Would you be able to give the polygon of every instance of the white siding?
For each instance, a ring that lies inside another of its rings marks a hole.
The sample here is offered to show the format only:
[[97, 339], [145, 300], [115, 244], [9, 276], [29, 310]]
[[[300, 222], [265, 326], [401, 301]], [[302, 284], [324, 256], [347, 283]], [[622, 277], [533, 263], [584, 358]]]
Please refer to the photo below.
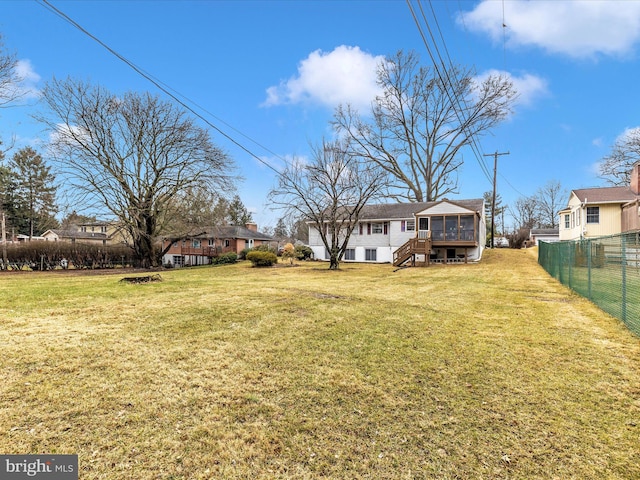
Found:
[[[578, 197], [572, 191], [567, 207], [560, 213], [559, 236], [559, 240], [572, 240], [579, 239], [583, 237], [596, 237], [616, 234], [621, 232], [622, 226], [622, 211], [620, 203], [598, 204], [587, 204], [583, 206]], [[589, 207], [599, 207], [599, 223], [587, 223], [586, 210]], [[565, 228], [565, 214], [569, 214], [569, 228]]]
[[416, 218], [417, 216], [438, 215], [465, 214], [476, 213], [466, 208], [443, 201], [432, 207], [424, 210], [420, 212], [416, 213]]
[[395, 250], [407, 242], [410, 238], [414, 238], [416, 235], [416, 231], [408, 231], [402, 232], [401, 229], [402, 220], [395, 220], [390, 222], [390, 229], [389, 227], [390, 238], [389, 242], [391, 247]]

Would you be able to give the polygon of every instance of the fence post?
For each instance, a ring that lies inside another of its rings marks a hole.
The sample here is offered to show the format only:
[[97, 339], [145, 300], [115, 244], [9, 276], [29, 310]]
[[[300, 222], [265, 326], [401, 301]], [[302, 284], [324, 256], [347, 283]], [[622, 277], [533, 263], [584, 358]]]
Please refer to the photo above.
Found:
[[627, 300], [626, 269], [627, 262], [626, 253], [626, 236], [622, 234], [621, 239], [621, 251], [622, 257], [621, 261], [622, 275], [622, 313], [621, 311], [622, 321], [626, 324], [627, 322], [627, 314], [626, 316], [627, 308]]
[[575, 257], [576, 244], [574, 243], [568, 251], [568, 286], [573, 289], [573, 280], [572, 276], [573, 270], [573, 264]]
[[588, 284], [588, 298], [592, 301], [592, 263], [591, 259], [592, 253], [592, 242], [587, 239], [587, 262]]

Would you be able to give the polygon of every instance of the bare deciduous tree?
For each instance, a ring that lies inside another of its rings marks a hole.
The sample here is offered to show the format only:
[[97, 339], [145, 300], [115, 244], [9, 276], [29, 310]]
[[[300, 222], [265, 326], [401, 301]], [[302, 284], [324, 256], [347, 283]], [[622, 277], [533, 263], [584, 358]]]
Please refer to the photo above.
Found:
[[62, 81], [54, 79], [43, 88], [42, 98], [51, 113], [39, 117], [52, 131], [52, 154], [60, 167], [60, 174], [77, 196], [77, 203], [102, 214], [111, 214], [119, 220], [131, 237], [135, 256], [141, 266], [155, 266], [158, 261], [155, 241], [170, 206], [178, 194], [193, 186], [205, 186], [212, 191], [231, 188], [233, 184], [233, 164], [227, 155], [212, 143], [209, 133], [195, 124], [183, 110], [150, 94], [130, 92], [120, 96], [111, 93], [101, 87], [70, 79]]
[[205, 226], [223, 225], [226, 221], [229, 202], [224, 197], [220, 197], [216, 192], [210, 190], [204, 186], [199, 185], [189, 187], [178, 193], [165, 213], [166, 220], [163, 224], [162, 233], [177, 237], [192, 234], [195, 229]]
[[0, 107], [3, 107], [10, 102], [15, 100], [21, 96], [20, 83], [21, 79], [17, 71], [17, 61], [15, 55], [3, 51], [2, 38], [0, 34]]
[[387, 183], [387, 174], [380, 168], [370, 164], [360, 157], [350, 155], [347, 142], [329, 142], [323, 141], [322, 145], [313, 147], [311, 163], [305, 163], [299, 160], [290, 164], [279, 177], [278, 185], [270, 192], [269, 197], [275, 207], [283, 209], [290, 218], [298, 218], [302, 216], [311, 222], [329, 254], [329, 269], [334, 270], [338, 269], [352, 233], [358, 222], [361, 210], [368, 202], [378, 198]]
[[612, 152], [608, 156], [604, 157], [600, 165], [599, 170], [600, 176], [613, 186], [628, 186], [630, 179], [630, 173], [634, 164], [640, 160], [640, 126], [626, 131], [617, 139], [612, 148]]
[[372, 104], [371, 120], [366, 120], [349, 106], [336, 108], [333, 124], [335, 129], [352, 140], [351, 144], [357, 154], [378, 165], [390, 174], [394, 180], [388, 197], [411, 201], [435, 201], [457, 191], [457, 171], [462, 164], [461, 150], [472, 142], [473, 138], [487, 132], [509, 114], [516, 93], [511, 82], [506, 77], [491, 75], [481, 82], [473, 79], [471, 71], [456, 67], [448, 68], [442, 76], [436, 69], [420, 66], [418, 57], [414, 52], [406, 53], [401, 51], [378, 67], [377, 81], [383, 92]]
[[535, 228], [539, 223], [539, 215], [538, 200], [535, 196], [528, 197], [519, 197], [515, 203], [515, 212], [511, 211], [516, 223], [516, 229], [528, 229]]
[[559, 222], [558, 213], [561, 207], [565, 206], [568, 198], [568, 193], [561, 185], [559, 181], [555, 180], [550, 180], [543, 187], [539, 188], [535, 196], [538, 213], [538, 220], [541, 228], [550, 228], [554, 229], [559, 227]]

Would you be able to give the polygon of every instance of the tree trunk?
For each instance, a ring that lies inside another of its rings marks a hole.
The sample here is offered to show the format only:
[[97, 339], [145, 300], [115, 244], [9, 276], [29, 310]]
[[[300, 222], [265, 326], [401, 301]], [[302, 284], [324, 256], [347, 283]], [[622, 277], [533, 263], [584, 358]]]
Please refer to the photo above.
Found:
[[330, 263], [329, 270], [338, 270], [339, 266], [339, 262], [337, 256], [338, 255], [331, 255], [330, 259]]

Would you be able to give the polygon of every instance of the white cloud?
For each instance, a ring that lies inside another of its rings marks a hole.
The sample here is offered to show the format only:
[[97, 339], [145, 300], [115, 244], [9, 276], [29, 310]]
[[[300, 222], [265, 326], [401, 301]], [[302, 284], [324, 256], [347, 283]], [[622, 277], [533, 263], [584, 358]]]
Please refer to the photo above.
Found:
[[634, 127], [630, 128], [626, 128], [616, 139], [616, 144], [634, 143], [638, 143], [640, 146], [640, 127]]
[[[606, 0], [586, 0], [538, 1], [514, 0], [503, 2], [484, 0], [473, 10], [462, 14], [458, 20], [471, 30], [488, 34], [496, 42], [502, 42], [505, 34], [508, 46], [536, 46], [549, 52], [577, 58], [584, 58], [600, 54], [605, 55], [624, 55], [630, 53], [635, 45], [640, 41], [640, 1]], [[503, 26], [503, 7], [504, 17], [505, 28]]]
[[16, 62], [16, 72], [17, 76], [20, 80], [20, 82], [16, 87], [22, 99], [31, 99], [40, 97], [40, 92], [37, 85], [41, 78], [35, 71], [29, 59], [23, 59]]
[[376, 70], [379, 63], [384, 60], [384, 56], [374, 56], [364, 52], [358, 47], [352, 47], [342, 45], [327, 53], [317, 49], [299, 64], [297, 75], [292, 77], [276, 86], [272, 86], [267, 89], [267, 98], [263, 105], [270, 106], [283, 104], [310, 103], [320, 104], [333, 108], [340, 104], [349, 103], [358, 109], [365, 109], [369, 107], [371, 102], [380, 91], [376, 83]]
[[508, 78], [513, 84], [518, 94], [516, 104], [527, 106], [531, 105], [541, 97], [548, 95], [548, 84], [546, 80], [533, 74], [525, 73], [520, 76], [513, 75], [508, 72], [491, 69], [475, 77], [476, 82], [481, 82], [491, 75], [497, 75]]

